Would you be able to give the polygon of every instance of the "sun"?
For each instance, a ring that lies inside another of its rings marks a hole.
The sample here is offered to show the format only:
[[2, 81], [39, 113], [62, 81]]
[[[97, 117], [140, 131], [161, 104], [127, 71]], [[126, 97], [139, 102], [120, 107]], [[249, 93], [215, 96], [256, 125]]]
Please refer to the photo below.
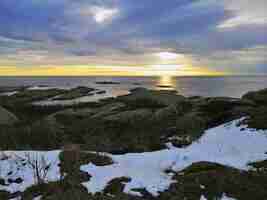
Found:
[[178, 54], [170, 52], [159, 52], [161, 53], [156, 53], [156, 56], [160, 58], [162, 60], [174, 60], [178, 58], [180, 56]]
[[93, 13], [93, 17], [96, 22], [100, 24], [106, 22], [106, 21], [111, 19], [113, 17], [118, 13], [118, 9], [114, 8], [110, 8], [96, 7], [92, 7], [91, 10], [92, 15]]

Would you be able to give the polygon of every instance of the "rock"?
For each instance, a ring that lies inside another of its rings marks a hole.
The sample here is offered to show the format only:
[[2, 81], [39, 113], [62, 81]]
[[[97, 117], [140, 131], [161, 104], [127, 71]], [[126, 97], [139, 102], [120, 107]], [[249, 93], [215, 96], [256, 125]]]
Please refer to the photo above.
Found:
[[267, 107], [264, 106], [260, 106], [255, 108], [251, 108], [247, 111], [247, 115], [248, 117], [241, 123], [246, 125], [250, 128], [253, 128], [259, 130], [266, 130], [267, 128]]
[[120, 82], [108, 81], [99, 81], [95, 82], [96, 84], [105, 85], [115, 85], [120, 84]]
[[0, 178], [0, 185], [5, 186], [6, 185], [5, 180]]
[[204, 132], [207, 126], [207, 123], [204, 118], [200, 117], [197, 113], [190, 112], [190, 113], [176, 119], [176, 121], [175, 126], [169, 129], [167, 129], [164, 138], [165, 138], [165, 142], [171, 142], [174, 146], [181, 147], [187, 146], [200, 137]]
[[127, 95], [121, 96], [117, 98], [118, 100], [123, 102], [133, 107], [138, 107], [151, 108], [155, 107], [155, 108], [159, 107], [168, 106], [172, 104], [176, 104], [180, 102], [185, 100], [185, 97], [182, 96], [177, 94], [177, 91], [160, 90], [158, 91], [154, 90], [150, 90], [143, 88], [137, 88], [130, 90], [131, 93]]
[[10, 97], [10, 101], [14, 102], [15, 103], [29, 103], [35, 101], [39, 101], [48, 99], [64, 93], [67, 90], [57, 89], [49, 89], [45, 90], [41, 89], [42, 90], [26, 90], [20, 91], [20, 92], [15, 94]]
[[127, 183], [131, 181], [131, 179], [126, 177], [122, 177], [120, 178], [116, 178], [110, 181], [107, 185], [104, 190], [104, 193], [113, 194], [113, 195], [116, 194], [122, 193], [124, 189], [125, 185], [125, 183]]
[[118, 102], [114, 102], [116, 103], [110, 103], [96, 109], [94, 109], [95, 114], [91, 116], [93, 117], [91, 118], [102, 118], [109, 115], [115, 114], [123, 110], [124, 110], [124, 109], [126, 105], [124, 103]]
[[23, 182], [23, 179], [22, 178], [18, 178], [16, 179], [8, 179], [8, 183], [12, 184], [13, 183], [19, 184]]
[[222, 97], [212, 97], [208, 98], [201, 98], [192, 100], [191, 103], [192, 103], [194, 108], [192, 109], [198, 112], [200, 117], [207, 121], [207, 127], [212, 127], [225, 123], [234, 119], [239, 118], [245, 115], [249, 109], [254, 104], [251, 104], [251, 102], [236, 98]]
[[0, 93], [5, 93], [18, 91], [22, 91], [28, 88], [28, 86], [20, 86], [22, 87], [16, 86], [18, 87], [14, 86], [5, 86], [7, 87], [0, 86]]
[[17, 122], [18, 122], [18, 118], [15, 115], [8, 111], [4, 108], [0, 106], [0, 125], [12, 125]]
[[169, 118], [177, 118], [183, 115], [187, 112], [192, 108], [192, 104], [189, 101], [185, 100], [181, 100], [180, 102], [176, 104], [172, 104], [166, 107], [158, 109], [155, 113], [155, 118], [158, 120], [163, 120]]
[[242, 99], [251, 101], [256, 103], [257, 104], [263, 105], [267, 105], [267, 89], [262, 89], [264, 90], [256, 91], [249, 92], [242, 96]]
[[138, 121], [146, 120], [151, 118], [153, 114], [153, 113], [151, 110], [147, 109], [136, 109], [138, 110], [133, 110], [120, 112], [116, 114], [110, 115], [107, 116], [103, 118], [103, 120], [108, 121], [123, 123], [135, 123]]
[[4, 199], [2, 200], [6, 199], [10, 199], [10, 193], [5, 191], [0, 191], [0, 199]]
[[79, 98], [85, 96], [93, 95], [94, 94], [89, 92], [91, 92], [95, 90], [96, 89], [81, 86], [79, 87], [77, 87], [65, 92], [65, 93], [54, 98], [52, 99], [55, 100], [69, 100]]
[[104, 90], [99, 90], [101, 91], [97, 91], [96, 94], [105, 94], [107, 92]]
[[164, 192], [160, 195], [161, 199], [172, 199], [172, 197], [177, 197], [177, 199], [200, 199], [200, 197], [204, 195], [208, 199], [222, 199], [222, 196], [226, 196], [230, 198], [236, 199], [251, 200], [251, 199], [260, 200], [265, 199], [267, 195], [266, 184], [267, 186], [267, 176], [262, 173], [247, 171], [243, 171], [226, 166], [214, 163], [206, 162], [193, 163], [193, 164], [182, 171], [178, 172], [173, 178], [174, 182], [169, 189]]

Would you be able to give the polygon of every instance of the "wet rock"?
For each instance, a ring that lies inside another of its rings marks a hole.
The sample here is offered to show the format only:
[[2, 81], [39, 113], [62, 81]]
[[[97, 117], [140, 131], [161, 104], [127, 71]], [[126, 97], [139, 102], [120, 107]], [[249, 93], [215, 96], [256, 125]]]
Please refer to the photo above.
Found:
[[0, 106], [0, 125], [11, 125], [17, 122], [18, 122], [18, 118], [13, 114], [4, 108]]

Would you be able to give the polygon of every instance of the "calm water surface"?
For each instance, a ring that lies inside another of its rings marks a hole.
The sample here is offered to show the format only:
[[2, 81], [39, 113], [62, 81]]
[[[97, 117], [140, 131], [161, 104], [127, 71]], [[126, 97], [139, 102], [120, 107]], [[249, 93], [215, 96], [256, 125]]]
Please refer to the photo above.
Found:
[[[137, 87], [144, 87], [152, 89], [175, 89], [181, 94], [187, 96], [221, 96], [240, 97], [248, 91], [267, 88], [267, 76], [243, 76], [221, 77], [177, 77], [163, 76], [161, 77], [0, 77], [0, 86], [23, 86], [21, 85], [33, 86], [42, 85], [56, 87], [67, 87], [67, 88], [79, 86], [87, 86], [106, 90], [107, 92], [106, 96], [115, 96], [125, 94], [127, 93], [129, 89]], [[107, 81], [118, 82], [121, 84], [107, 84], [103, 85], [95, 83], [101, 81]]]

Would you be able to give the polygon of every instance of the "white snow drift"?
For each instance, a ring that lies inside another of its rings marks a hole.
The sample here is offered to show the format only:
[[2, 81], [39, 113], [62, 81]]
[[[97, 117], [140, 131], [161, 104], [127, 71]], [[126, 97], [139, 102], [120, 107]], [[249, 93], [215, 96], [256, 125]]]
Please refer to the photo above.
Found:
[[90, 163], [91, 164], [81, 166], [81, 170], [89, 173], [92, 177], [89, 182], [82, 183], [91, 193], [101, 192], [107, 186], [108, 182], [115, 178], [123, 177], [127, 177], [131, 178], [131, 181], [125, 184], [124, 192], [127, 193], [137, 195], [141, 195], [141, 194], [132, 190], [138, 188], [144, 188], [153, 195], [156, 196], [161, 192], [167, 189], [173, 181], [172, 178], [172, 174], [166, 174], [165, 172], [168, 168], [177, 171], [182, 170], [195, 162], [204, 161], [214, 162], [245, 170], [247, 170], [249, 161], [250, 162], [267, 159], [267, 155], [265, 153], [267, 150], [267, 131], [256, 131], [252, 129], [248, 129], [244, 126], [237, 126], [242, 119], [207, 130], [200, 140], [199, 140], [186, 148], [177, 148], [173, 147], [169, 149], [155, 152], [129, 154], [121, 155], [113, 155], [107, 154], [113, 159], [114, 164], [100, 167]]
[[[267, 159], [267, 131], [258, 131], [246, 128], [246, 126], [237, 126], [242, 119], [207, 130], [200, 139], [189, 146], [185, 148], [176, 148], [170, 145], [169, 148], [161, 151], [142, 153], [134, 153], [122, 155], [118, 155], [104, 154], [113, 158], [114, 164], [105, 166], [96, 166], [91, 163], [81, 166], [81, 170], [86, 172], [92, 176], [90, 181], [83, 183], [90, 193], [102, 192], [109, 182], [114, 178], [127, 177], [132, 180], [125, 184], [124, 192], [133, 195], [141, 195], [140, 193], [132, 190], [138, 188], [144, 188], [153, 195], [156, 196], [161, 192], [167, 189], [174, 180], [172, 180], [173, 174], [167, 174], [165, 170], [181, 171], [193, 163], [201, 161], [205, 161], [214, 162], [234, 167], [239, 169], [248, 170], [248, 163]], [[4, 180], [5, 184], [0, 185], [0, 190], [8, 191], [12, 193], [19, 191], [23, 191], [38, 182], [32, 168], [27, 161], [30, 160], [37, 160], [40, 164], [44, 160], [49, 167], [44, 177], [44, 182], [56, 181], [61, 178], [59, 164], [59, 151], [38, 152], [34, 151], [3, 151], [0, 155], [0, 179]], [[20, 181], [16, 180], [21, 177]]]

